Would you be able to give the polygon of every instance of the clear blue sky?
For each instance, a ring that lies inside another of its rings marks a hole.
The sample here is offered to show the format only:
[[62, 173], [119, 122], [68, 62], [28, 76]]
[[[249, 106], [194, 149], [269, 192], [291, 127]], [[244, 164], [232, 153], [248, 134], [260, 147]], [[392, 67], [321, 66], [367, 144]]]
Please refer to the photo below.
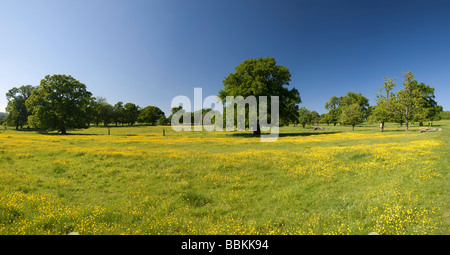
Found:
[[0, 5], [0, 112], [6, 105], [5, 93], [11, 88], [27, 84], [37, 85], [46, 74], [68, 74], [83, 82], [94, 95], [105, 97], [112, 105], [119, 101], [135, 103], [142, 107], [155, 104], [169, 115], [171, 99], [178, 95], [185, 95], [193, 99], [194, 87], [203, 87], [203, 96], [214, 95], [223, 87], [222, 80], [245, 59], [271, 56], [289, 69], [292, 75], [291, 85], [300, 91], [303, 106], [325, 114], [324, 104], [333, 95], [342, 96], [351, 91], [361, 93], [375, 103], [375, 94], [382, 85], [384, 76], [397, 77], [398, 89], [403, 81], [402, 73], [411, 69], [417, 80], [435, 88], [437, 101], [446, 110], [450, 110], [450, 1], [294, 1], [168, 0], [127, 1], [109, 0], [61, 0], [57, 1], [31, 0], [1, 0]]

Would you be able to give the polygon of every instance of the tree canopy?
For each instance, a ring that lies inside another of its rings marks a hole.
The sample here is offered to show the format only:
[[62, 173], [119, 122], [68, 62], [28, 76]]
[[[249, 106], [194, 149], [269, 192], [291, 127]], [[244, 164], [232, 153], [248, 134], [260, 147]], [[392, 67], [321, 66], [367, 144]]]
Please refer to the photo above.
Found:
[[29, 118], [30, 125], [43, 131], [56, 130], [65, 135], [67, 128], [86, 128], [89, 124], [89, 119], [88, 106], [91, 101], [92, 94], [87, 90], [85, 85], [71, 76], [63, 75], [47, 75], [41, 81], [39, 86], [34, 90], [26, 102], [27, 108], [32, 110], [32, 114]]
[[395, 102], [395, 95], [392, 91], [396, 85], [395, 78], [384, 77], [384, 86], [381, 88], [379, 88], [380, 94], [376, 94], [377, 100], [377, 105], [373, 109], [370, 117], [370, 121], [375, 122], [373, 121], [381, 122], [381, 132], [385, 131], [384, 130], [385, 122], [392, 120], [394, 116], [393, 109]]
[[352, 130], [354, 130], [354, 127], [358, 124], [362, 123], [363, 121], [364, 114], [362, 108], [358, 103], [355, 103], [351, 105], [344, 108], [340, 117], [340, 121], [344, 124], [347, 124], [352, 126]]
[[[289, 122], [298, 118], [298, 105], [301, 101], [300, 95], [297, 89], [293, 88], [289, 90], [286, 86], [288, 86], [291, 79], [291, 75], [289, 71], [285, 66], [277, 65], [275, 59], [271, 57], [266, 58], [248, 59], [243, 61], [241, 64], [235, 67], [235, 72], [228, 75], [223, 82], [225, 88], [219, 91], [219, 98], [224, 102], [227, 96], [241, 96], [245, 98], [249, 96], [255, 96], [258, 101], [260, 96], [267, 96], [267, 112], [271, 113], [271, 105], [270, 96], [279, 96], [279, 114], [280, 122]], [[259, 123], [258, 128], [253, 134], [259, 134]], [[259, 111], [258, 116], [259, 119]]]
[[138, 118], [139, 122], [146, 123], [150, 123], [153, 125], [155, 125], [157, 121], [159, 121], [160, 118], [164, 116], [164, 112], [159, 108], [155, 106], [148, 106], [140, 110], [140, 113]]
[[[219, 91], [219, 97], [224, 103], [229, 95], [238, 99], [239, 104], [233, 104], [240, 112], [234, 111], [234, 126], [244, 126], [255, 127], [254, 134], [260, 134], [260, 123], [267, 123], [267, 119], [262, 119], [260, 113], [264, 108], [254, 107], [253, 100], [258, 105], [266, 98], [267, 112], [272, 124], [284, 125], [291, 123], [304, 125], [319, 122], [349, 124], [353, 127], [362, 121], [379, 122], [382, 133], [386, 122], [406, 123], [406, 132], [410, 122], [419, 122], [420, 127], [426, 121], [431, 122], [449, 116], [435, 100], [435, 89], [424, 83], [418, 83], [410, 70], [404, 73], [403, 88], [394, 93], [396, 85], [395, 78], [384, 77], [384, 85], [379, 89], [380, 93], [376, 94], [377, 104], [369, 107], [369, 100], [360, 93], [349, 92], [344, 96], [333, 96], [324, 104], [328, 112], [322, 115], [297, 105], [302, 102], [297, 88], [288, 88], [292, 76], [287, 68], [277, 64], [273, 57], [244, 60], [241, 64], [235, 67], [235, 72], [228, 75], [223, 81], [224, 88]], [[84, 84], [69, 75], [48, 75], [40, 81], [39, 86], [26, 85], [11, 88], [6, 94], [8, 102], [6, 109], [8, 114], [1, 119], [1, 123], [18, 128], [26, 124], [45, 132], [54, 130], [65, 134], [68, 128], [87, 128], [91, 123], [107, 125], [112, 123], [133, 125], [137, 122], [156, 124], [164, 124], [170, 122], [175, 113], [180, 110], [182, 106], [173, 108], [170, 117], [166, 118], [163, 111], [154, 105], [142, 108], [131, 102], [124, 104], [121, 100], [112, 106], [102, 97], [93, 97]], [[203, 109], [177, 116], [183, 123], [200, 124], [207, 118], [208, 123], [223, 126], [227, 113], [227, 105], [220, 114], [217, 110]], [[271, 96], [279, 96], [279, 111], [271, 118]], [[255, 111], [259, 122], [248, 116]], [[245, 123], [237, 116], [243, 113], [245, 117]], [[252, 125], [257, 122], [257, 128]], [[275, 119], [277, 123], [272, 123]]]
[[298, 120], [299, 124], [301, 124], [304, 129], [307, 123], [308, 124], [312, 122], [312, 116], [310, 110], [309, 110], [305, 107], [300, 107], [298, 113], [299, 111], [299, 115]]
[[7, 92], [6, 95], [8, 102], [6, 110], [9, 114], [6, 117], [6, 121], [8, 125], [15, 126], [17, 129], [22, 126], [26, 124], [28, 120], [28, 116], [31, 115], [31, 111], [27, 108], [25, 102], [31, 95], [34, 88], [32, 85], [24, 85], [18, 88], [14, 87]]

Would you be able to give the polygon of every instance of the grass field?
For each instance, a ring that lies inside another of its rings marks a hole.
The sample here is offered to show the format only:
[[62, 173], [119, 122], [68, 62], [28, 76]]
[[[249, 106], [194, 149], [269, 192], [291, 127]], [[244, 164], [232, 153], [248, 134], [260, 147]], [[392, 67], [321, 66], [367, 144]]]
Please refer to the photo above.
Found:
[[450, 120], [435, 123], [443, 132], [418, 133], [418, 126], [413, 125], [408, 133], [396, 124], [388, 124], [386, 132], [380, 134], [378, 125], [358, 125], [353, 133], [350, 126], [326, 126], [324, 131], [313, 131], [311, 127], [281, 127], [279, 140], [272, 143], [262, 143], [247, 132], [175, 132], [166, 126], [166, 136], [162, 136], [162, 126], [111, 127], [111, 135], [107, 136], [107, 128], [93, 127], [86, 130], [69, 131], [70, 135], [42, 134], [30, 131], [0, 130], [0, 234], [66, 234], [73, 231], [82, 234], [364, 234], [372, 232], [383, 234], [450, 234], [448, 138], [450, 134]]

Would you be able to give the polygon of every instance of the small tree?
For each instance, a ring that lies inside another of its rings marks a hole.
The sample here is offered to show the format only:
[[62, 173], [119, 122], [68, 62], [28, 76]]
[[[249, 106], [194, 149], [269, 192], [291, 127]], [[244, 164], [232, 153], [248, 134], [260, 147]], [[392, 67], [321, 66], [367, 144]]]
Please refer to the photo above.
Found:
[[354, 104], [358, 104], [361, 108], [361, 112], [363, 113], [363, 118], [367, 118], [368, 117], [369, 109], [369, 100], [360, 93], [350, 92], [348, 92], [345, 96], [340, 98], [339, 108], [343, 109], [349, 106]]
[[302, 125], [303, 128], [305, 128], [306, 124], [311, 123], [312, 119], [312, 116], [310, 111], [305, 107], [300, 107], [298, 113], [299, 111], [298, 123]]
[[320, 114], [316, 111], [312, 111], [311, 114], [311, 124], [316, 125], [319, 123], [320, 119]]
[[162, 110], [155, 106], [147, 106], [141, 110], [138, 118], [139, 122], [144, 123], [152, 123], [152, 125], [155, 125], [158, 120], [163, 116], [164, 116], [164, 112]]
[[108, 124], [114, 121], [114, 110], [113, 106], [109, 104], [105, 101], [106, 102], [96, 105], [96, 113], [99, 121], [103, 122], [103, 124], [106, 128], [108, 125]]
[[126, 103], [124, 106], [124, 122], [130, 124], [128, 125], [132, 125], [135, 124], [138, 119], [139, 113], [139, 106], [138, 106], [133, 103]]
[[422, 108], [418, 112], [415, 117], [415, 120], [419, 122], [419, 126], [423, 126], [423, 121], [427, 121], [431, 122], [440, 119], [440, 113], [442, 112], [443, 108], [442, 106], [439, 106], [435, 100], [435, 96], [434, 93], [435, 89], [423, 83], [419, 83], [417, 87], [421, 94], [423, 99], [420, 108]]
[[364, 115], [360, 105], [356, 103], [351, 105], [344, 108], [341, 114], [340, 119], [343, 124], [351, 125], [352, 126], [352, 130], [354, 131], [354, 127], [358, 124], [362, 123]]
[[[168, 120], [168, 122], [171, 122], [172, 120], [172, 116], [173, 118], [174, 114], [181, 110], [182, 110], [182, 106], [177, 106], [179, 107], [173, 107], [171, 110], [171, 115], [169, 115]], [[184, 121], [177, 120], [181, 122], [180, 123]], [[182, 118], [181, 116], [180, 119]]]
[[121, 123], [123, 127], [124, 121], [124, 109], [123, 102], [120, 101], [116, 103], [113, 108], [113, 121], [114, 121], [116, 126], [119, 124], [117, 123]]
[[412, 80], [414, 79], [412, 72], [408, 71], [409, 72], [403, 73], [404, 78], [405, 78], [403, 82], [404, 88], [397, 92], [396, 111], [402, 114], [405, 121], [405, 131], [408, 131], [409, 125], [409, 121], [413, 120], [415, 116], [421, 112], [423, 108], [422, 107], [425, 101], [424, 96], [421, 92], [419, 88], [416, 80]]
[[31, 115], [31, 111], [27, 109], [25, 102], [30, 97], [34, 87], [30, 85], [25, 85], [18, 88], [15, 87], [11, 89], [6, 93], [6, 97], [8, 102], [6, 109], [8, 113], [5, 120], [8, 125], [15, 126], [16, 130], [20, 127], [27, 123], [28, 119], [27, 117]]
[[396, 85], [395, 78], [384, 77], [384, 86], [379, 89], [380, 93], [381, 94], [377, 94], [377, 104], [373, 110], [371, 116], [370, 116], [372, 121], [377, 121], [381, 122], [381, 132], [385, 132], [384, 131], [385, 122], [392, 120], [394, 113], [393, 104], [394, 106], [395, 95], [391, 91]]
[[338, 122], [342, 111], [342, 110], [339, 106], [342, 99], [342, 97], [332, 96], [329, 101], [325, 103], [325, 107], [328, 111], [329, 110], [325, 117], [325, 121], [327, 121], [327, 125], [329, 123], [333, 123], [335, 127]]
[[321, 118], [320, 123], [324, 123], [328, 125], [331, 123], [331, 120], [328, 114], [328, 113], [324, 114], [323, 114], [319, 117]]
[[159, 119], [157, 124], [160, 125], [167, 125], [169, 123], [169, 119], [164, 115], [159, 118], [161, 119]]

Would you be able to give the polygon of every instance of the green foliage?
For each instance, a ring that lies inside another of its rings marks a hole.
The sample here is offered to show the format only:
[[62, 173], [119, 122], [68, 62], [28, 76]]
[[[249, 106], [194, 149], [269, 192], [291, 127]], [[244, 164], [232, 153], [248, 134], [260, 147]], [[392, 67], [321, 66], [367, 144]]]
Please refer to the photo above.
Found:
[[434, 93], [435, 89], [423, 83], [421, 83], [417, 85], [417, 89], [419, 90], [423, 100], [422, 103], [420, 111], [419, 110], [415, 117], [414, 115], [414, 120], [421, 122], [428, 121], [435, 121], [440, 119], [440, 114], [443, 110], [443, 107], [438, 105], [436, 101], [435, 102], [435, 97]]
[[120, 123], [123, 125], [125, 121], [124, 122], [125, 110], [123, 104], [124, 103], [120, 101], [116, 103], [113, 108], [114, 112], [113, 116], [113, 120], [116, 124], [116, 126]]
[[441, 117], [441, 119], [446, 120], [450, 120], [450, 111], [442, 111], [440, 115]]
[[305, 107], [300, 107], [298, 111], [299, 113], [298, 121], [305, 129], [306, 124], [308, 124], [312, 122], [312, 116], [310, 111]]
[[341, 97], [339, 107], [343, 110], [347, 107], [352, 105], [355, 104], [359, 105], [363, 114], [363, 118], [367, 118], [367, 117], [369, 110], [369, 100], [360, 93], [350, 92], [348, 92], [345, 97]]
[[404, 87], [395, 94], [392, 91], [395, 86], [395, 78], [389, 78], [385, 77], [384, 87], [380, 89], [381, 94], [377, 94], [377, 104], [371, 112], [370, 121], [373, 122], [381, 122], [381, 131], [383, 131], [384, 123], [389, 121], [393, 121], [401, 124], [405, 123], [406, 131], [408, 131], [409, 122], [414, 121], [421, 122], [421, 126], [424, 121], [435, 121], [441, 119], [442, 106], [439, 106], [435, 100], [434, 89], [423, 83], [419, 83], [415, 80], [411, 71], [407, 71], [409, 72], [403, 73], [404, 79], [403, 83]]
[[384, 130], [384, 126], [385, 122], [392, 121], [394, 117], [395, 94], [392, 93], [393, 88], [396, 86], [395, 79], [397, 78], [392, 78], [384, 77], [384, 86], [378, 90], [381, 92], [375, 96], [377, 96], [377, 105], [372, 108], [370, 117], [368, 121], [375, 122], [381, 122], [381, 132], [385, 131]]
[[160, 125], [166, 125], [170, 124], [170, 120], [164, 115], [163, 116], [162, 115], [160, 119], [159, 119], [157, 124]]
[[329, 101], [325, 103], [325, 107], [327, 110], [334, 109], [338, 108], [340, 104], [342, 97], [332, 96]]
[[34, 88], [32, 85], [25, 85], [18, 88], [15, 87], [11, 89], [6, 93], [6, 97], [8, 101], [7, 105], [6, 110], [9, 114], [5, 118], [7, 125], [14, 126], [18, 129], [20, 125], [20, 127], [26, 124], [28, 120], [28, 116], [31, 115], [31, 111], [27, 109], [25, 102], [31, 95]]
[[101, 121], [105, 127], [110, 123], [114, 121], [114, 107], [108, 103], [107, 102], [105, 98], [99, 97], [99, 98], [95, 100], [94, 112], [95, 120], [96, 125], [98, 125]]
[[362, 123], [363, 121], [364, 114], [360, 105], [356, 103], [353, 104], [344, 108], [340, 117], [340, 121], [344, 124], [351, 125], [353, 130], [356, 125]]
[[[172, 120], [172, 118], [174, 114], [181, 110], [182, 110], [182, 106], [177, 106], [179, 107], [173, 107], [171, 110], [171, 114], [168, 118], [169, 124]], [[182, 123], [182, 121], [179, 122]]]
[[155, 125], [158, 120], [162, 117], [164, 116], [164, 112], [159, 108], [155, 106], [148, 106], [140, 110], [140, 113], [138, 118], [139, 122], [144, 123], [150, 123], [153, 125]]
[[255, 96], [259, 101], [259, 96], [267, 96], [268, 102], [268, 113], [271, 112], [270, 96], [279, 96], [280, 102], [279, 109], [280, 121], [285, 123], [294, 122], [298, 117], [298, 105], [301, 101], [300, 95], [297, 89], [293, 88], [290, 90], [285, 87], [290, 82], [291, 75], [288, 69], [281, 65], [277, 65], [274, 58], [268, 57], [267, 58], [249, 59], [243, 61], [239, 66], [235, 67], [235, 72], [228, 75], [223, 82], [225, 88], [219, 91], [219, 98], [225, 102], [227, 96], [241, 96], [245, 98], [249, 96]]
[[328, 113], [324, 114], [323, 119], [322, 117], [322, 122], [327, 123], [327, 124], [332, 123], [335, 125], [339, 122], [340, 112], [341, 114], [342, 109], [340, 108], [330, 108]]
[[396, 111], [403, 115], [402, 117], [405, 121], [406, 132], [408, 131], [409, 123], [420, 115], [424, 116], [424, 111], [423, 107], [426, 101], [425, 99], [425, 95], [418, 84], [410, 70], [403, 74], [404, 78], [405, 78], [403, 82], [404, 88], [398, 91], [396, 97], [395, 105]]
[[311, 124], [318, 124], [321, 119], [320, 114], [316, 111], [312, 111], [311, 114]]
[[362, 118], [365, 119], [369, 116], [369, 100], [360, 93], [349, 92], [343, 97], [332, 96], [329, 101], [325, 103], [325, 108], [329, 110], [323, 117], [322, 121], [328, 124], [332, 122], [335, 126], [341, 119], [341, 115], [344, 110], [348, 107], [354, 104], [359, 105], [362, 113]]
[[132, 125], [136, 123], [138, 119], [139, 113], [139, 108], [136, 104], [132, 103], [126, 103], [124, 106], [124, 122], [129, 124]]
[[65, 135], [68, 128], [87, 128], [89, 124], [89, 120], [88, 107], [91, 102], [91, 93], [86, 90], [86, 86], [82, 83], [70, 76], [64, 75], [48, 75], [42, 79], [39, 86], [33, 91], [31, 95], [26, 101], [26, 108], [32, 110], [32, 115], [28, 118], [30, 125], [43, 131], [56, 130]]

